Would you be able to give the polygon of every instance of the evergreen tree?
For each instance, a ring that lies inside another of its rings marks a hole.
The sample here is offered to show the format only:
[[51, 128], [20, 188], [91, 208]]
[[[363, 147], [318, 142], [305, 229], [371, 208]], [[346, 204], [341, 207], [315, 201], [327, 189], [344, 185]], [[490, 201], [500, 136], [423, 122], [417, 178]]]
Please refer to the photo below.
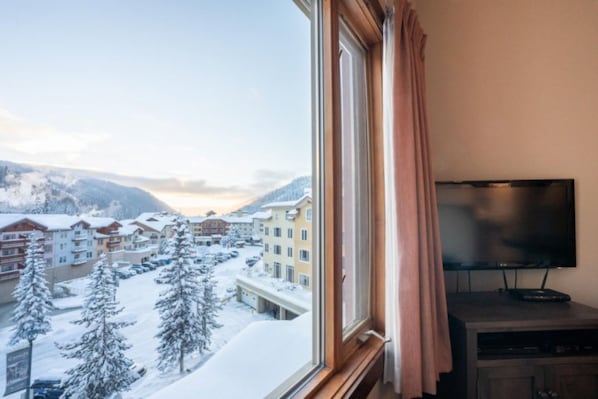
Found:
[[123, 354], [130, 347], [125, 338], [119, 330], [134, 323], [115, 320], [117, 316], [122, 312], [123, 308], [119, 308], [115, 297], [116, 293], [115, 276], [114, 271], [107, 263], [105, 255], [101, 255], [99, 261], [95, 264], [87, 286], [87, 294], [84, 302], [81, 319], [72, 323], [85, 326], [85, 331], [77, 342], [62, 345], [57, 344], [64, 357], [79, 359], [80, 363], [66, 372], [68, 376], [65, 382], [65, 395], [82, 399], [103, 399], [115, 393], [127, 390], [134, 379], [130, 368], [133, 362]]
[[31, 234], [26, 252], [25, 267], [21, 272], [20, 278], [18, 283], [14, 290], [13, 295], [17, 301], [17, 305], [13, 312], [12, 319], [15, 323], [14, 332], [10, 340], [10, 344], [13, 345], [23, 340], [28, 340], [30, 347], [37, 336], [45, 334], [51, 330], [51, 327], [48, 314], [53, 308], [50, 291], [45, 276], [45, 263], [43, 259], [43, 249], [34, 234]]
[[180, 372], [184, 372], [184, 356], [205, 346], [201, 332], [201, 324], [197, 311], [201, 291], [198, 279], [198, 270], [192, 265], [191, 254], [191, 240], [187, 225], [181, 217], [177, 218], [173, 236], [170, 241], [172, 263], [161, 270], [160, 277], [167, 287], [166, 291], [161, 292], [155, 306], [159, 312], [161, 319], [157, 336], [159, 340], [158, 353], [158, 368], [163, 371], [167, 370], [178, 363]]
[[[19, 281], [13, 292], [17, 305], [13, 312], [12, 319], [15, 323], [14, 331], [9, 343], [13, 345], [23, 340], [27, 340], [30, 352], [29, 359], [29, 368], [31, 368], [33, 342], [39, 335], [43, 335], [51, 331], [51, 327], [48, 314], [53, 308], [50, 291], [45, 276], [45, 263], [43, 257], [43, 248], [39, 243], [37, 237], [32, 233], [29, 238], [28, 246], [26, 251], [25, 266], [21, 273]], [[28, 381], [26, 392], [28, 398], [30, 381]]]
[[218, 298], [215, 292], [216, 282], [214, 279], [213, 264], [209, 263], [202, 263], [200, 267], [200, 280], [201, 292], [200, 299], [198, 303], [198, 314], [200, 319], [201, 325], [200, 333], [202, 337], [202, 345], [199, 347], [201, 353], [211, 344], [212, 329], [221, 327], [216, 320], [217, 313], [221, 308]]

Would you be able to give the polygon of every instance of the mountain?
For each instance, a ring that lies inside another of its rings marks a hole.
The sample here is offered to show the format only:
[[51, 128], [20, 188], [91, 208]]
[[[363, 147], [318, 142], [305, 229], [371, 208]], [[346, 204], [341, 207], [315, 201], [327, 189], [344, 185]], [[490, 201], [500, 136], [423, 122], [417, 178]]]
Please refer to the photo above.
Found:
[[71, 215], [87, 214], [95, 216], [112, 217], [116, 219], [136, 218], [141, 212], [164, 211], [173, 211], [167, 205], [157, 199], [149, 193], [138, 188], [122, 186], [114, 183], [85, 175], [83, 171], [46, 167], [38, 167], [18, 164], [0, 160], [0, 213], [63, 213]]
[[270, 192], [239, 209], [238, 211], [242, 212], [253, 213], [262, 210], [261, 207], [264, 205], [272, 202], [287, 201], [298, 199], [304, 195], [307, 188], [311, 190], [312, 184], [312, 180], [311, 176], [303, 176], [295, 179], [288, 184]]

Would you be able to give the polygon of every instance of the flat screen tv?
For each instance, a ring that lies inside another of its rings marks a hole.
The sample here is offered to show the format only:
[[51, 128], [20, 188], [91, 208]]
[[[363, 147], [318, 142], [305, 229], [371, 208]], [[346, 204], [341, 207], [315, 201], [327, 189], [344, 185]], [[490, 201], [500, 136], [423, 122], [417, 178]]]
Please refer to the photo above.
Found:
[[576, 267], [576, 253], [574, 187], [573, 179], [509, 180], [436, 182], [443, 263], [445, 270], [502, 269]]

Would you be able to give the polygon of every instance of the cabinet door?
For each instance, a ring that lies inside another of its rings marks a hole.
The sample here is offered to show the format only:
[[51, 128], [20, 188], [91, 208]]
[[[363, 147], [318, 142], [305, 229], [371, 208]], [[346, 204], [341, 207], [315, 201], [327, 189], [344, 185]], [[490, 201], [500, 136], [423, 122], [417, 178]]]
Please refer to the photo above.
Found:
[[559, 399], [598, 398], [598, 364], [579, 364], [575, 365], [559, 365], [546, 367], [546, 387], [556, 392]]
[[478, 399], [537, 399], [536, 393], [544, 388], [544, 372], [542, 367], [532, 366], [518, 366], [516, 367], [490, 367], [478, 369]]

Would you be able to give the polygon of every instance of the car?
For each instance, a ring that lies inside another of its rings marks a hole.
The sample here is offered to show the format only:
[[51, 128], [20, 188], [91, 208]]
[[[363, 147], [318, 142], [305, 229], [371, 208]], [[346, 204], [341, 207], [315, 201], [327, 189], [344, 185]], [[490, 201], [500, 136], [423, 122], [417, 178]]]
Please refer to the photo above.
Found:
[[130, 367], [129, 369], [132, 375], [134, 381], [135, 381], [142, 377], [146, 374], [147, 370], [145, 366], [143, 364], [137, 363], [133, 363]]
[[149, 269], [147, 269], [138, 264], [133, 264], [129, 269], [137, 274], [141, 274], [147, 272], [145, 271], [149, 271]]
[[149, 270], [153, 270], [152, 271], [156, 269], [156, 266], [153, 264], [149, 262], [145, 262], [140, 265], [143, 267], [149, 268]]
[[130, 278], [133, 274], [131, 271], [124, 269], [120, 269], [122, 270], [116, 270], [115, 272], [119, 279], [126, 279]]
[[48, 378], [43, 378], [35, 379], [32, 384], [31, 388], [33, 395], [33, 399], [59, 399], [63, 394], [65, 389], [63, 388], [61, 379], [54, 377], [50, 377]]
[[235, 258], [239, 256], [239, 251], [235, 250], [231, 250], [230, 253], [231, 257], [234, 257]]

